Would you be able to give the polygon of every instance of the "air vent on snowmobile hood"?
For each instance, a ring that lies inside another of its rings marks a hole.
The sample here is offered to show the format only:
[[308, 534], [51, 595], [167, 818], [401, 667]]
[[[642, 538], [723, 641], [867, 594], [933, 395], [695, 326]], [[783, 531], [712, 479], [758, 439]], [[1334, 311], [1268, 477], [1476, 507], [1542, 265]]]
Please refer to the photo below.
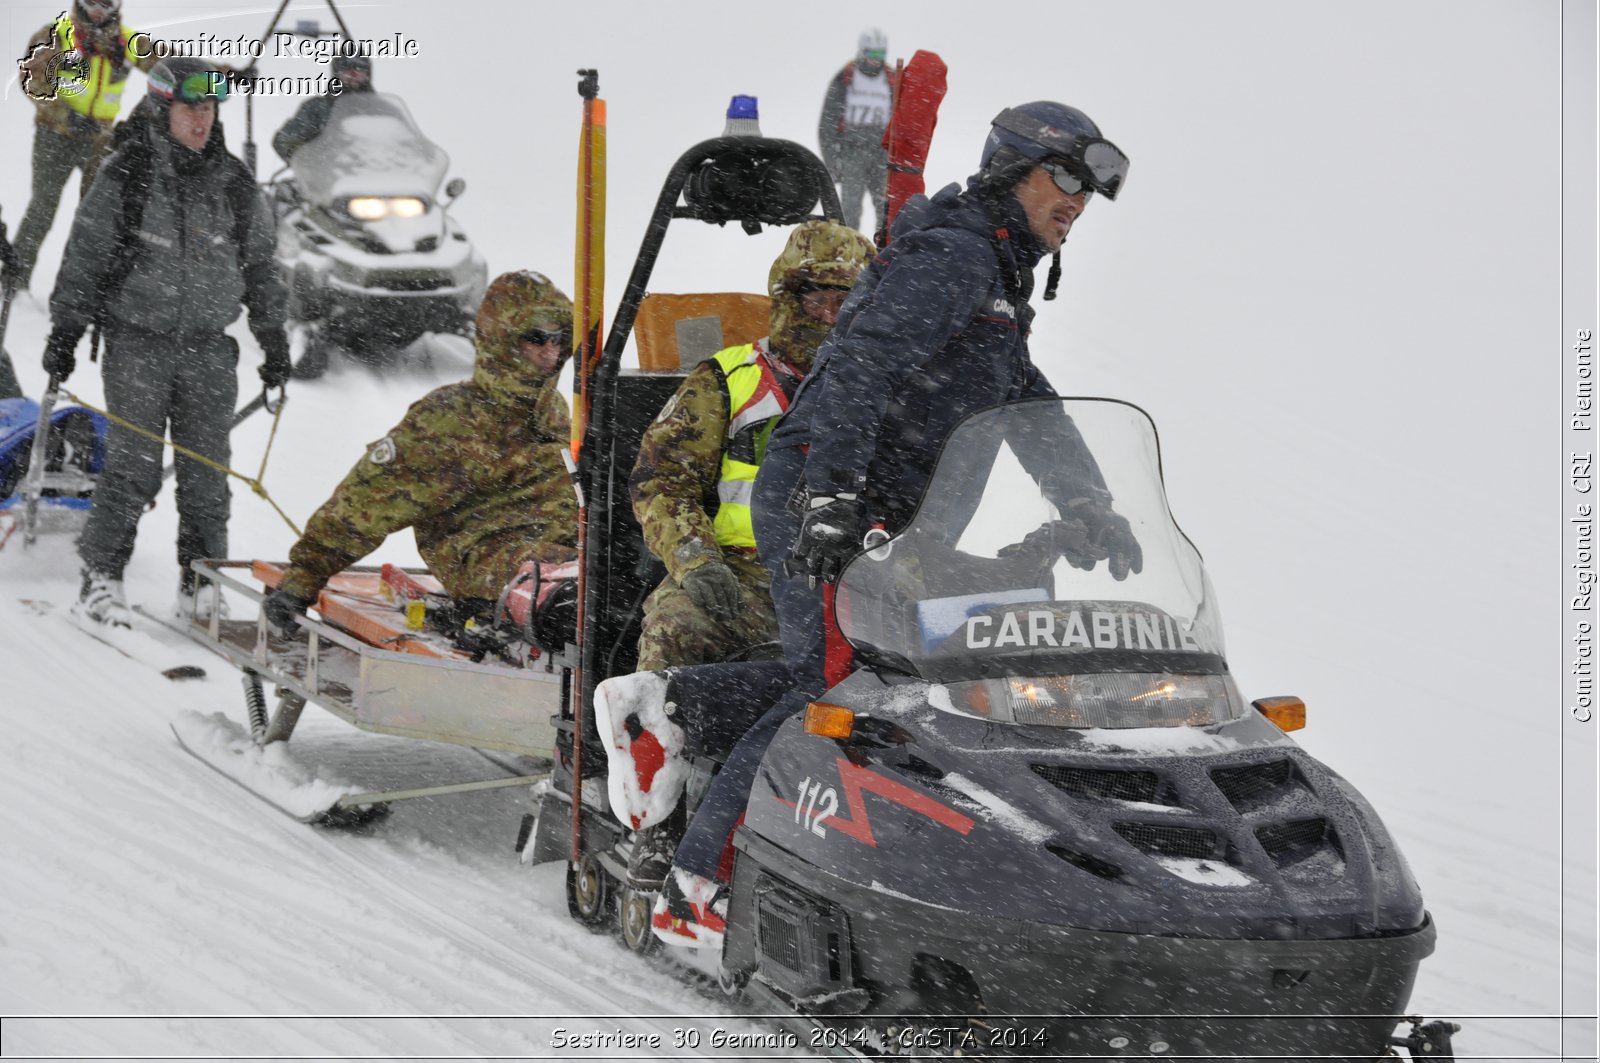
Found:
[[552, 324], [571, 330], [574, 309], [570, 300], [549, 278], [538, 272], [524, 270], [501, 274], [488, 287], [476, 318], [477, 358], [473, 381], [486, 388], [514, 398], [533, 399], [551, 374], [540, 371], [523, 357], [517, 345], [517, 338], [536, 326]]

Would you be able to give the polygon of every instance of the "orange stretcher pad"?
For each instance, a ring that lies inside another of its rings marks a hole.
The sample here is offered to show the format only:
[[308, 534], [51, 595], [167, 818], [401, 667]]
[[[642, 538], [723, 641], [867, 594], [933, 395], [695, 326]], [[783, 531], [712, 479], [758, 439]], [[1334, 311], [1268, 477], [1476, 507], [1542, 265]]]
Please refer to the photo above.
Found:
[[[319, 596], [315, 607], [323, 619], [376, 648], [430, 657], [470, 660], [470, 655], [458, 649], [442, 636], [428, 630], [409, 630], [403, 610], [405, 601], [417, 592], [442, 595], [443, 587], [431, 575], [413, 576], [385, 564], [383, 572], [348, 571], [333, 576]], [[254, 560], [251, 566], [252, 576], [268, 588], [276, 589], [283, 578], [284, 568], [273, 562]]]

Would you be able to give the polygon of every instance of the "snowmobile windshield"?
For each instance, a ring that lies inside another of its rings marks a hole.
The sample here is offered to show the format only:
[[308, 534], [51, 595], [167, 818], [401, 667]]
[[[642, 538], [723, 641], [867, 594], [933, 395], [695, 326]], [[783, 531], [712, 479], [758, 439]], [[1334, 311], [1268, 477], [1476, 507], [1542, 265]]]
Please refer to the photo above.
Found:
[[323, 131], [294, 154], [293, 167], [302, 195], [310, 202], [324, 207], [359, 197], [416, 197], [431, 203], [449, 168], [448, 154], [421, 133], [405, 104], [396, 96], [364, 91], [336, 98]]
[[935, 682], [1098, 673], [1225, 676], [1220, 616], [1199, 553], [1170, 516], [1164, 491], [1156, 430], [1147, 413], [1127, 403], [1103, 399], [1038, 399], [982, 411], [961, 422], [944, 446], [924, 497], [907, 527], [856, 557], [843, 571], [834, 602], [839, 629], [865, 660]]

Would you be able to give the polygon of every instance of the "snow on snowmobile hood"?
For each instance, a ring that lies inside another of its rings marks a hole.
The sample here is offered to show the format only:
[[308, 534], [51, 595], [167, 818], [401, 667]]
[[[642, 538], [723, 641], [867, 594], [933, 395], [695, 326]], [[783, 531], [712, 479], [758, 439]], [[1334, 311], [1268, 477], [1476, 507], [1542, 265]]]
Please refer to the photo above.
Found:
[[518, 337], [537, 325], [555, 323], [571, 330], [573, 315], [572, 302], [548, 277], [533, 271], [524, 270], [502, 274], [489, 285], [476, 318], [476, 361], [472, 380], [480, 387], [515, 401], [534, 401], [549, 378], [560, 372], [560, 365], [551, 373], [542, 372], [525, 358], [518, 347]]
[[354, 196], [420, 196], [432, 201], [449, 168], [448, 154], [423, 134], [399, 97], [377, 92], [361, 92], [342, 96], [333, 103], [325, 129], [317, 136], [294, 153], [294, 172], [302, 193], [310, 203], [327, 206]]

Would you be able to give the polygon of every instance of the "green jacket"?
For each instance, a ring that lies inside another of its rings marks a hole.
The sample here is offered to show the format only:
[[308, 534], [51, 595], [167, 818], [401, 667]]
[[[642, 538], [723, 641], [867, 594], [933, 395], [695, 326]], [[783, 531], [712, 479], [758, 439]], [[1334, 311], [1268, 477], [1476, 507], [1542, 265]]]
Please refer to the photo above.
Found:
[[478, 360], [472, 380], [438, 388], [414, 404], [396, 427], [372, 445], [307, 525], [305, 533], [290, 551], [291, 566], [280, 587], [299, 597], [311, 600], [331, 576], [376, 549], [390, 533], [412, 527], [419, 552], [452, 598], [495, 599], [524, 560], [565, 561], [576, 554], [577, 499], [561, 457], [570, 435], [569, 409], [556, 375], [539, 375], [516, 354], [515, 337], [527, 326], [496, 302], [501, 281], [495, 281], [478, 316]]

